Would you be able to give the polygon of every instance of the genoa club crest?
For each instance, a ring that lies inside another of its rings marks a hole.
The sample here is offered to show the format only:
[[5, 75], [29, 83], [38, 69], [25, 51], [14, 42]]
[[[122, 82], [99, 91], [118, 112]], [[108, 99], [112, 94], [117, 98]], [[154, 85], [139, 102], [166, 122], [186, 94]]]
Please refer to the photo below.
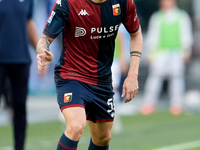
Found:
[[67, 103], [72, 101], [72, 93], [65, 93], [64, 96], [64, 103]]
[[116, 16], [120, 14], [121, 12], [120, 6], [119, 3], [118, 4], [112, 5], [113, 11], [113, 15]]

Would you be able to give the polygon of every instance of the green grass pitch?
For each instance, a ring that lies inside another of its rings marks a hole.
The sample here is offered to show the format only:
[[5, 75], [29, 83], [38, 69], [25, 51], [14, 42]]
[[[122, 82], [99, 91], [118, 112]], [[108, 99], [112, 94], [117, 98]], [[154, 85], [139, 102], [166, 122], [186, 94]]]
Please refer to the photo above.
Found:
[[[195, 141], [200, 141], [200, 114], [189, 116], [185, 114], [178, 116], [174, 116], [167, 112], [155, 112], [154, 114], [147, 116], [143, 116], [139, 114], [132, 116], [124, 116], [120, 119], [122, 119], [124, 128], [122, 134], [112, 134], [112, 137], [109, 150], [152, 150], [164, 147]], [[53, 122], [49, 122], [33, 124], [29, 124], [28, 127], [26, 143], [26, 150], [55, 150], [56, 148], [57, 142], [62, 133], [64, 128], [60, 122], [55, 121]], [[0, 150], [12, 150], [13, 141], [12, 136], [12, 129], [10, 125], [0, 127]], [[88, 145], [90, 138], [88, 128], [87, 126], [79, 143], [78, 150], [87, 150]], [[200, 147], [184, 149], [182, 150], [200, 150]]]

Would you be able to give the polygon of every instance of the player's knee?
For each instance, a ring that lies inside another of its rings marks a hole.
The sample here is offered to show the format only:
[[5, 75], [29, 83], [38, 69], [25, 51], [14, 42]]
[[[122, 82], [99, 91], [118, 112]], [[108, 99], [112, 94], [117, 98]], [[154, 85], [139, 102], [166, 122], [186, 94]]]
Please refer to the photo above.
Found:
[[107, 146], [109, 143], [111, 139], [111, 134], [108, 134], [104, 136], [97, 137], [95, 141], [94, 139], [96, 145], [103, 146]]
[[85, 124], [75, 124], [77, 125], [73, 125], [71, 128], [71, 132], [74, 133], [81, 133], [82, 134], [85, 128]]
[[107, 146], [109, 143], [111, 139], [111, 135], [110, 135], [106, 137], [102, 140], [102, 145], [105, 146]]
[[86, 125], [85, 123], [80, 124], [82, 123], [76, 123], [78, 124], [74, 124], [69, 126], [67, 124], [67, 132], [70, 133], [71, 136], [74, 137], [81, 137], [81, 135], [82, 135]]

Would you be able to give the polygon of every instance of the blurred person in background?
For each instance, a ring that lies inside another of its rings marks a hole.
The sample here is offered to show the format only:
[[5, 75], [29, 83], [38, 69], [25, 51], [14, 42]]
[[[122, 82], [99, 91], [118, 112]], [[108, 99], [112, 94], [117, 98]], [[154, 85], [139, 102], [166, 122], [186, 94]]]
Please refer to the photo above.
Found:
[[1, 108], [1, 104], [4, 103], [4, 108], [10, 110], [11, 106], [10, 97], [11, 96], [10, 91], [11, 93], [10, 88], [10, 84], [8, 79], [5, 80], [7, 81], [5, 81], [2, 93], [2, 95], [0, 95], [0, 106]]
[[14, 143], [14, 150], [24, 150], [27, 123], [26, 112], [26, 106], [28, 83], [29, 74], [29, 70], [31, 59], [29, 54], [28, 45], [29, 40], [35, 49], [38, 41], [38, 39], [36, 31], [32, 17], [33, 4], [33, 0], [0, 0], [0, 61], [0, 95], [2, 94], [6, 79], [8, 79], [10, 83], [9, 91], [11, 89], [11, 103], [13, 114], [13, 121]]
[[130, 35], [123, 24], [121, 24], [119, 28], [118, 34], [115, 41], [115, 50], [113, 63], [111, 69], [112, 69], [113, 89], [115, 94], [114, 95], [115, 102], [116, 108], [115, 120], [113, 126], [112, 131], [117, 134], [122, 132], [123, 128], [123, 124], [121, 120], [121, 116], [124, 115], [131, 115], [134, 110], [132, 103], [127, 106], [124, 102], [124, 97], [123, 99], [120, 95], [122, 94], [122, 89], [123, 83], [128, 73], [129, 66], [130, 60], [130, 56], [129, 58], [130, 52]]
[[112, 80], [113, 80], [112, 82], [114, 94], [115, 106], [116, 109], [115, 114], [115, 121], [112, 128], [115, 134], [116, 133], [120, 133], [122, 130], [122, 122], [120, 116], [118, 112], [117, 107], [120, 101], [121, 97], [119, 93], [119, 86], [121, 75], [121, 67], [120, 60], [122, 55], [122, 51], [120, 50], [123, 50], [119, 47], [121, 46], [119, 32], [115, 40], [115, 46], [114, 57], [113, 62], [111, 67], [112, 75]]
[[[32, 96], [47, 96], [45, 95], [52, 96], [56, 96], [56, 90], [54, 82], [54, 77], [53, 73], [54, 71], [54, 67], [58, 60], [60, 56], [60, 54], [62, 47], [62, 41], [61, 36], [60, 34], [58, 39], [57, 37], [54, 42], [50, 45], [50, 50], [51, 48], [53, 55], [54, 53], [54, 59], [50, 64], [46, 70], [45, 76], [38, 76], [37, 61], [35, 58], [35, 52], [33, 49], [33, 47], [30, 47], [30, 53], [32, 61], [30, 68], [29, 87], [29, 95]], [[38, 34], [38, 37], [40, 37], [46, 23], [46, 19], [48, 18], [49, 14], [55, 3], [55, 0], [34, 0], [34, 4], [33, 19], [35, 23]]]
[[[121, 98], [119, 90], [120, 82], [120, 81], [123, 69], [125, 69], [126, 65], [123, 64], [126, 62], [124, 62], [126, 58], [124, 56], [124, 50], [122, 46], [123, 44], [123, 33], [122, 33], [119, 28], [118, 34], [115, 40], [115, 49], [113, 62], [111, 67], [112, 75], [112, 80], [113, 90], [115, 94], [114, 95], [116, 110], [115, 117], [115, 121], [112, 128], [115, 133], [119, 133], [121, 132], [123, 127], [122, 126], [122, 122], [120, 118], [120, 112], [119, 112], [121, 108], [120, 108], [122, 100], [121, 102]], [[121, 24], [120, 27], [122, 26]]]
[[160, 10], [156, 12], [151, 16], [148, 29], [147, 36], [147, 46], [149, 50], [148, 60], [149, 64], [149, 74], [146, 81], [145, 85], [144, 94], [144, 103], [141, 108], [141, 113], [145, 115], [151, 114], [155, 110], [162, 88], [163, 82], [166, 78], [169, 82], [169, 88], [170, 108], [170, 112], [175, 115], [181, 114], [183, 110], [183, 106], [185, 87], [185, 65], [190, 59], [191, 51], [193, 42], [192, 27], [191, 21], [189, 15], [185, 11], [178, 8], [176, 0], [159, 0]]
[[108, 0], [94, 0], [84, 1], [80, 0], [76, 1], [72, 0], [57, 0], [45, 26], [43, 33], [37, 45], [37, 53], [38, 69], [40, 70], [51, 62], [53, 58], [53, 54], [49, 50], [49, 46], [62, 31], [63, 35], [63, 49], [59, 60], [55, 67], [55, 82], [57, 89], [57, 99], [60, 109], [64, 116], [67, 126], [58, 143], [57, 150], [62, 150], [67, 149], [72, 150], [76, 150], [80, 139], [86, 125], [86, 120], [87, 118], [91, 138], [88, 150], [108, 150], [111, 137], [111, 130], [113, 123], [115, 111], [113, 96], [113, 92], [111, 71], [111, 67], [113, 60], [115, 39], [117, 34], [118, 28], [121, 23], [125, 25], [131, 36], [130, 45], [130, 54], [131, 54], [129, 71], [127, 77], [124, 82], [123, 88], [122, 97], [126, 97], [124, 102], [129, 102], [134, 98], [138, 91], [138, 72], [143, 43], [141, 30], [138, 18], [136, 12], [135, 5], [133, 0], [116, 1]]

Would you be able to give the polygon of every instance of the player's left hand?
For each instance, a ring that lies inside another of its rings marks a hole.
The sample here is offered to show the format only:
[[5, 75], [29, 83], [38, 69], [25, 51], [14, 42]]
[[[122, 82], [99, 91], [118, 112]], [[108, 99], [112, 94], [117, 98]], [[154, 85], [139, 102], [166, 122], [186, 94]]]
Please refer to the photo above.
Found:
[[135, 97], [138, 92], [139, 88], [138, 83], [137, 76], [127, 76], [127, 77], [124, 82], [123, 87], [122, 93], [121, 97], [124, 97], [126, 94], [125, 103], [126, 103], [130, 101]]

